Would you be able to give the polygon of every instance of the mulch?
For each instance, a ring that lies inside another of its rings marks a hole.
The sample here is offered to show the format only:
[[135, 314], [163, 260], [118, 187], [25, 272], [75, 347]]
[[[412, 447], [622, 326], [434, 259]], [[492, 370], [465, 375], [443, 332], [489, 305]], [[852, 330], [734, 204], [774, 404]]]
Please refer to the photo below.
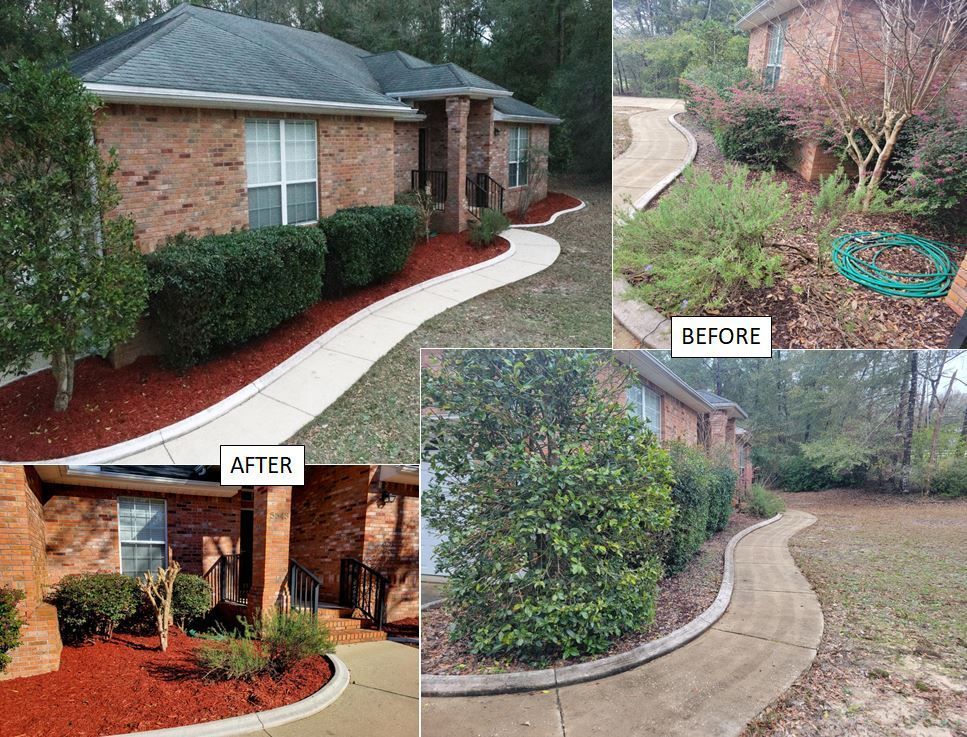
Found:
[[74, 394], [67, 412], [53, 412], [55, 385], [50, 371], [39, 372], [0, 388], [0, 457], [10, 461], [42, 459], [85, 452], [140, 436], [195, 414], [249, 384], [338, 323], [376, 301], [431, 278], [493, 258], [508, 249], [508, 243], [502, 239], [487, 247], [472, 246], [466, 234], [440, 234], [416, 246], [402, 272], [391, 278], [339, 298], [327, 298], [263, 336], [180, 374], [162, 368], [157, 357], [146, 356], [116, 371], [101, 357], [88, 357], [77, 362]]
[[[941, 299], [891, 298], [866, 289], [843, 277], [827, 264], [823, 276], [817, 275], [815, 259], [818, 227], [811, 222], [812, 200], [819, 191], [819, 184], [807, 182], [794, 172], [780, 167], [775, 173], [776, 179], [786, 183], [794, 209], [770, 248], [781, 255], [784, 274], [770, 287], [744, 290], [718, 312], [704, 315], [767, 315], [772, 317], [773, 345], [778, 348], [946, 348], [959, 318]], [[945, 241], [944, 235], [911, 216], [897, 213], [874, 214], [848, 213], [834, 235], [860, 231], [902, 232]], [[695, 136], [699, 146], [694, 166], [720, 177], [726, 163], [711, 134], [694, 115], [688, 114], [678, 118]], [[895, 251], [880, 264], [898, 270], [915, 271], [927, 266], [925, 260], [910, 251]], [[962, 245], [950, 259], [958, 265], [967, 251]]]
[[420, 622], [418, 617], [404, 618], [387, 623], [384, 628], [388, 635], [394, 637], [409, 637], [418, 638], [420, 632], [419, 628]]
[[279, 679], [264, 676], [252, 681], [218, 681], [204, 678], [204, 671], [195, 664], [192, 653], [203, 642], [172, 630], [167, 653], [157, 650], [157, 637], [122, 635], [86, 646], [64, 647], [58, 672], [0, 682], [0, 737], [93, 737], [174, 727], [221, 719], [275, 708], [300, 701], [322, 688], [333, 676], [329, 663], [318, 655], [303, 661]]
[[[605, 653], [549, 662], [545, 667], [558, 667], [580, 663], [626, 652], [671, 633], [696, 617], [713, 603], [718, 593], [722, 578], [725, 549], [730, 539], [738, 532], [760, 521], [757, 517], [734, 511], [727, 527], [707, 540], [699, 552], [684, 570], [659, 582], [655, 618], [647, 629], [627, 634], [615, 641]], [[469, 651], [464, 642], [452, 642], [448, 637], [452, 619], [442, 607], [423, 611], [424, 636], [421, 653], [423, 673], [443, 675], [475, 675], [531, 670], [534, 666], [514, 661], [481, 657]]]
[[555, 192], [549, 192], [546, 198], [531, 205], [528, 209], [524, 218], [519, 218], [516, 212], [507, 214], [513, 224], [533, 224], [546, 222], [555, 213], [581, 205], [581, 200], [566, 194]]

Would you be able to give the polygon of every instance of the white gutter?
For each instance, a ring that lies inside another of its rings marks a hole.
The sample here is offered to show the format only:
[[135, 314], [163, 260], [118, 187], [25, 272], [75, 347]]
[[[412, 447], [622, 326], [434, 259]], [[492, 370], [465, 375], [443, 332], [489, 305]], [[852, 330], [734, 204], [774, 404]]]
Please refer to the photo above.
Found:
[[793, 9], [799, 7], [808, 0], [763, 0], [736, 22], [736, 27], [745, 31], [749, 31], [768, 22]]
[[405, 105], [373, 105], [332, 102], [294, 98], [274, 97], [202, 91], [102, 84], [85, 82], [85, 88], [96, 94], [105, 102], [116, 103], [255, 110], [319, 114], [354, 115], [373, 117], [388, 117], [400, 120], [423, 120], [425, 115]]
[[33, 467], [44, 482], [66, 485], [78, 485], [99, 488], [109, 488], [127, 490], [153, 491], [165, 493], [219, 497], [232, 497], [240, 490], [241, 486], [223, 486], [217, 483], [192, 480], [101, 471], [98, 467], [84, 466], [38, 465]]
[[493, 119], [497, 122], [510, 122], [555, 125], [563, 122], [562, 119], [555, 117], [545, 117], [508, 114], [495, 110]]
[[461, 87], [405, 91], [388, 91], [384, 94], [400, 99], [432, 99], [454, 95], [485, 98], [500, 97], [512, 97], [513, 91], [501, 90], [465, 86]]

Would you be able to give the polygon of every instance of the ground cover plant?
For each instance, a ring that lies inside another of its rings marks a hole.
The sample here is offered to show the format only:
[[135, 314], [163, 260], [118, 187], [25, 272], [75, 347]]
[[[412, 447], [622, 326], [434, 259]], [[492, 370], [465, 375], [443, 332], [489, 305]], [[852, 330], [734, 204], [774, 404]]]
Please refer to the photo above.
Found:
[[745, 730], [744, 737], [850, 734], [859, 737], [918, 737], [924, 735], [960, 735], [967, 727], [963, 696], [967, 683], [967, 649], [960, 610], [967, 591], [965, 547], [960, 543], [967, 535], [967, 500], [939, 501], [881, 493], [877, 490], [838, 489], [784, 495], [788, 506], [816, 515], [818, 522], [796, 534], [790, 541], [790, 552], [819, 597], [826, 625], [815, 661], [784, 696], [766, 710]]
[[510, 221], [504, 213], [490, 208], [485, 208], [480, 213], [479, 219], [473, 221], [470, 226], [470, 239], [473, 244], [481, 246], [491, 245], [499, 234], [510, 226]]
[[642, 628], [653, 618], [655, 589], [661, 573], [659, 535], [668, 528], [673, 515], [669, 484], [672, 479], [667, 457], [651, 434], [600, 386], [599, 376], [608, 375], [618, 387], [629, 375], [600, 353], [575, 351], [471, 351], [445, 352], [439, 370], [425, 369], [423, 383], [424, 405], [448, 418], [430, 425], [429, 444], [436, 449], [427, 459], [433, 474], [422, 500], [422, 514], [445, 538], [435, 550], [440, 566], [451, 573], [446, 603], [454, 618], [453, 638], [467, 640], [472, 651], [493, 656], [506, 655], [531, 663], [607, 650], [610, 641], [624, 632]]

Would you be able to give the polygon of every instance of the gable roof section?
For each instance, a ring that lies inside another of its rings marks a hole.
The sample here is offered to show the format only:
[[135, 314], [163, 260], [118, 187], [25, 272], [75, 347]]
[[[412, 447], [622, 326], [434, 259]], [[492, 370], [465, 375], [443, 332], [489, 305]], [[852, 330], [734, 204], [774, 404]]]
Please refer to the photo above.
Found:
[[728, 399], [708, 391], [702, 390], [696, 390], [713, 408], [720, 410], [725, 410], [731, 417], [747, 419], [748, 415], [738, 404]]
[[495, 113], [495, 120], [508, 122], [539, 123], [553, 125], [561, 123], [561, 119], [536, 107], [511, 97], [501, 97], [494, 100]]
[[[422, 119], [422, 114], [401, 100], [461, 95], [500, 99], [512, 96], [512, 92], [454, 64], [432, 64], [400, 51], [372, 54], [327, 35], [191, 5], [185, 3], [78, 54], [71, 59], [70, 70], [107, 102], [117, 102], [385, 116], [400, 119]], [[555, 122], [554, 116], [515, 100], [534, 119], [527, 122]]]

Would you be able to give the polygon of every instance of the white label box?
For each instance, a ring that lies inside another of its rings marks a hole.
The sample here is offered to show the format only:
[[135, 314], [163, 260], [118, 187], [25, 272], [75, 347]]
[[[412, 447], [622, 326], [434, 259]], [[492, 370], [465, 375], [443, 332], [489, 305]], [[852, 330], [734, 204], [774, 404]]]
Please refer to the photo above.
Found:
[[239, 485], [243, 486], [262, 485], [288, 486], [305, 484], [305, 446], [287, 445], [222, 445], [220, 449], [221, 485]]

